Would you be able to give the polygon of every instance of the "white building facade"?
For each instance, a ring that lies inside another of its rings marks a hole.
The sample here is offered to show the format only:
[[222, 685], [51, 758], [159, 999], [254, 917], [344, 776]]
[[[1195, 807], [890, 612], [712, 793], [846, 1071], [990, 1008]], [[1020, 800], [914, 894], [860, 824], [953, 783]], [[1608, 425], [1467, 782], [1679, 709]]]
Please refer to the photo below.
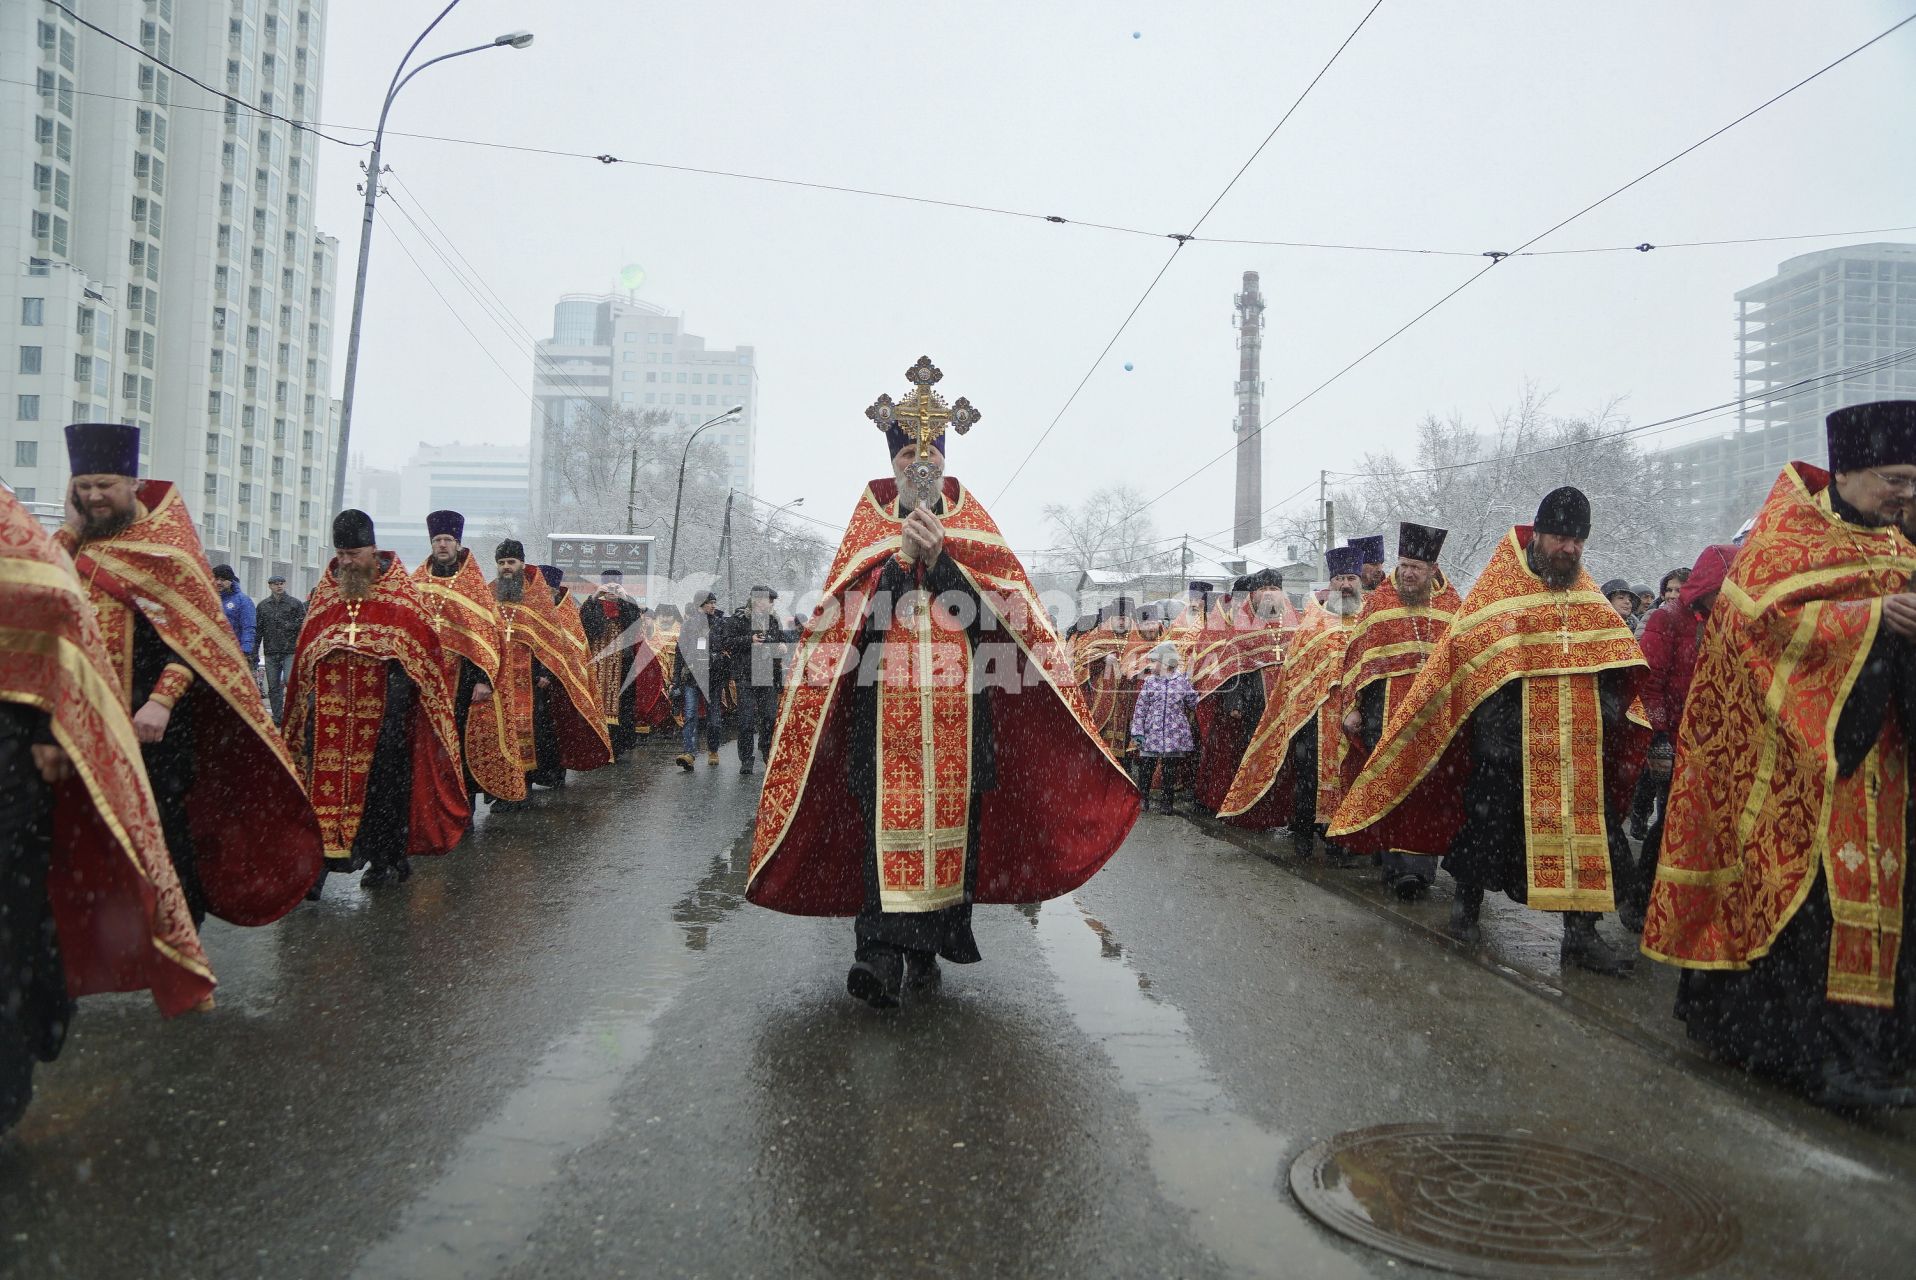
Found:
[[531, 453], [534, 528], [545, 528], [544, 514], [560, 502], [558, 468], [545, 465], [556, 429], [585, 415], [618, 410], [667, 412], [676, 431], [665, 437], [676, 451], [685, 433], [735, 405], [744, 407], [739, 419], [710, 428], [699, 440], [724, 450], [727, 485], [746, 493], [754, 492], [758, 388], [754, 347], [712, 348], [704, 338], [686, 331], [683, 318], [647, 302], [620, 295], [567, 295], [555, 307], [552, 337], [536, 343]]
[[319, 117], [325, 0], [81, 0], [74, 9], [152, 56], [121, 47], [48, 5], [0, 4], [0, 80], [31, 84], [0, 88], [0, 397], [0, 477], [37, 502], [60, 503], [68, 477], [62, 427], [70, 421], [115, 420], [142, 427], [142, 472], [178, 483], [213, 560], [233, 563], [248, 591], [261, 592], [270, 572], [285, 573], [304, 591], [330, 556], [330, 472], [335, 427], [330, 361], [338, 245], [312, 224], [319, 139], [177, 79], [157, 63], [166, 62], [259, 108], [297, 119]]

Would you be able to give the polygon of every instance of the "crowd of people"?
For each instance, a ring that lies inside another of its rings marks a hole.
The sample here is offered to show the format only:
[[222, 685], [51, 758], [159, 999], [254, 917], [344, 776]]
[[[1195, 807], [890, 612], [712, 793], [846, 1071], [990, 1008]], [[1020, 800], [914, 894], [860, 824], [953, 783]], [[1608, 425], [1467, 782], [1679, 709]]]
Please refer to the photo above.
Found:
[[[1792, 462], [1736, 542], [1712, 545], [1650, 587], [1615, 578], [1598, 587], [1582, 564], [1599, 515], [1574, 487], [1545, 494], [1531, 523], [1513, 528], [1466, 592], [1440, 566], [1445, 530], [1404, 521], [1387, 571], [1384, 536], [1363, 536], [1327, 553], [1328, 587], [1303, 593], [1300, 611], [1273, 570], [1237, 578], [1225, 593], [1195, 581], [1185, 602], [1112, 602], [1073, 639], [1074, 676], [1106, 747], [1131, 764], [1140, 788], [1163, 787], [1165, 812], [1188, 783], [1193, 808], [1252, 831], [1287, 831], [1294, 855], [1340, 867], [1371, 866], [1400, 898], [1424, 897], [1443, 871], [1455, 882], [1447, 931], [1465, 947], [1482, 944], [1481, 905], [1490, 891], [1562, 918], [1561, 963], [1603, 975], [1628, 977], [1637, 952], [1682, 968], [1675, 1014], [1710, 1052], [1841, 1108], [1916, 1106], [1916, 964], [1902, 952], [1903, 878], [1909, 839], [1906, 727], [1916, 706], [1916, 596], [1908, 585], [1916, 563], [1916, 402], [1874, 402], [1831, 415], [1828, 468]], [[1640, 945], [1622, 950], [1596, 928], [1609, 912]]]
[[1573, 486], [1547, 493], [1464, 591], [1442, 569], [1445, 529], [1403, 521], [1389, 567], [1383, 534], [1328, 551], [1328, 586], [1293, 599], [1275, 570], [1190, 586], [1186, 600], [1112, 606], [1061, 639], [989, 513], [944, 467], [944, 424], [964, 431], [980, 415], [932, 390], [942, 373], [921, 358], [906, 398], [867, 410], [885, 436], [893, 474], [865, 486], [810, 619], [779, 619], [776, 591], [760, 586], [729, 616], [711, 592], [654, 614], [608, 569], [583, 600], [512, 538], [498, 543], [488, 580], [453, 510], [430, 514], [431, 555], [409, 571], [356, 509], [333, 520], [334, 558], [304, 602], [276, 583], [256, 608], [227, 566], [210, 566], [176, 485], [139, 477], [137, 427], [72, 425], [68, 522], [50, 536], [0, 487], [0, 1128], [25, 1109], [34, 1065], [57, 1054], [78, 995], [149, 988], [164, 1015], [211, 1007], [214, 980], [197, 929], [209, 914], [245, 927], [273, 922], [349, 871], [374, 892], [406, 882], [415, 857], [447, 854], [471, 829], [476, 805], [505, 814], [678, 728], [677, 770], [717, 765], [725, 720], [736, 723], [739, 772], [765, 768], [746, 897], [775, 911], [854, 918], [848, 994], [883, 1009], [937, 989], [941, 961], [976, 963], [973, 905], [1035, 902], [1077, 889], [1114, 853], [1153, 791], [1246, 829], [1288, 832], [1296, 856], [1370, 866], [1405, 900], [1453, 878], [1450, 933], [1476, 946], [1487, 893], [1561, 916], [1563, 965], [1621, 978], [1634, 963], [1596, 928], [1613, 911], [1648, 956], [1683, 968], [1676, 1014], [1712, 1053], [1785, 1079], [1831, 1107], [1916, 1106], [1916, 964], [1900, 947], [1910, 838], [1907, 727], [1916, 723], [1916, 402], [1866, 403], [1829, 417], [1829, 468], [1790, 463], [1746, 532], [1647, 588], [1592, 581], [1582, 559], [1601, 517]]
[[[479, 804], [501, 814], [525, 808], [534, 789], [562, 790], [569, 772], [602, 768], [674, 722], [672, 690], [712, 726], [735, 681], [752, 723], [740, 732], [741, 767], [750, 771], [754, 741], [768, 750], [778, 660], [760, 682], [755, 669], [791, 636], [754, 605], [683, 646], [675, 615], [662, 620], [631, 598], [614, 568], [580, 601], [555, 566], [530, 564], [516, 539], [497, 545], [490, 580], [464, 541], [464, 518], [454, 510], [429, 514], [430, 556], [412, 569], [378, 545], [373, 520], [351, 509], [333, 520], [334, 557], [307, 600], [292, 597], [279, 574], [256, 606], [229, 565], [210, 565], [177, 485], [138, 477], [138, 427], [79, 423], [67, 429], [71, 483], [66, 524], [50, 535], [0, 487], [0, 673], [0, 1129], [25, 1110], [34, 1063], [57, 1055], [79, 994], [149, 988], [166, 1015], [211, 1006], [214, 980], [197, 931], [209, 914], [241, 926], [261, 926], [322, 895], [330, 874], [360, 872], [360, 887], [376, 891], [410, 879], [414, 857], [446, 854], [470, 831]], [[698, 619], [716, 609], [707, 592]]]

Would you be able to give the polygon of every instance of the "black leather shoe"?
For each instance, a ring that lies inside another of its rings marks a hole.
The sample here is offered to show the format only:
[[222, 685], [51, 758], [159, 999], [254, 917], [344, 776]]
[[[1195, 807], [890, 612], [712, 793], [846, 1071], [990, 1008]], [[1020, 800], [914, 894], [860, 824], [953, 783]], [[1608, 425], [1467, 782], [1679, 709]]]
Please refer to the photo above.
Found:
[[1416, 875], [1399, 875], [1391, 885], [1392, 891], [1398, 899], [1406, 902], [1418, 900], [1428, 896], [1432, 883]]
[[933, 994], [942, 986], [942, 970], [935, 955], [928, 953], [907, 953], [903, 986], [905, 993], [916, 996]]
[[1560, 964], [1577, 967], [1599, 975], [1622, 977], [1634, 972], [1634, 958], [1615, 949], [1597, 932], [1595, 913], [1565, 912], [1563, 940], [1560, 946]]
[[876, 956], [872, 959], [856, 961], [849, 969], [847, 979], [847, 990], [850, 995], [878, 1009], [899, 1008], [903, 962], [896, 954]]
[[1819, 1076], [1810, 1084], [1809, 1095], [1814, 1102], [1827, 1108], [1845, 1110], [1894, 1109], [1916, 1106], [1916, 1089], [1895, 1084], [1860, 1073], [1853, 1068], [1828, 1060], [1823, 1064]]
[[1452, 901], [1450, 917], [1446, 931], [1451, 937], [1464, 944], [1473, 947], [1481, 945], [1482, 933], [1479, 921], [1479, 907], [1459, 898]]

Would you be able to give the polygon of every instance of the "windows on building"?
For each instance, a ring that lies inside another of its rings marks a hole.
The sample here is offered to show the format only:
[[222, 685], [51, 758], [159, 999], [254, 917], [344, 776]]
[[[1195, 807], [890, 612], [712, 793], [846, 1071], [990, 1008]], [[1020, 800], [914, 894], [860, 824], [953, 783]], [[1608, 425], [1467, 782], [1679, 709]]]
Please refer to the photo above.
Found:
[[20, 346], [18, 350], [19, 356], [19, 365], [18, 372], [22, 374], [39, 374], [42, 370], [43, 347], [37, 346]]
[[16, 397], [16, 418], [20, 421], [38, 421], [40, 417], [40, 396], [36, 394], [21, 394]]
[[44, 322], [44, 299], [37, 297], [22, 297], [21, 302], [21, 326], [41, 326]]
[[15, 465], [21, 467], [32, 467], [37, 465], [38, 440], [17, 440], [15, 444]]

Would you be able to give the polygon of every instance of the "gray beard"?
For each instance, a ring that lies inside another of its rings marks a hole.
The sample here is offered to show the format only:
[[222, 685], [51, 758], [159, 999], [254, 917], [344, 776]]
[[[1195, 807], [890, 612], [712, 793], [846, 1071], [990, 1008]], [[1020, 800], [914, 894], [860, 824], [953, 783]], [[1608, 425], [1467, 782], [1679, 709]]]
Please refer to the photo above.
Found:
[[1411, 607], [1422, 607], [1428, 605], [1433, 594], [1432, 584], [1428, 584], [1419, 591], [1413, 594], [1404, 590], [1400, 587], [1398, 593], [1400, 598], [1405, 605]]
[[1539, 543], [1534, 539], [1526, 549], [1526, 558], [1529, 568], [1552, 590], [1567, 590], [1574, 585], [1581, 568], [1580, 560], [1567, 571], [1559, 571], [1552, 567], [1542, 554]]
[[1352, 616], [1360, 612], [1362, 605], [1361, 593], [1354, 596], [1338, 592], [1331, 592], [1325, 602], [1325, 608], [1334, 615], [1339, 617]]
[[491, 584], [496, 599], [503, 603], [523, 603], [524, 578], [501, 576]]

